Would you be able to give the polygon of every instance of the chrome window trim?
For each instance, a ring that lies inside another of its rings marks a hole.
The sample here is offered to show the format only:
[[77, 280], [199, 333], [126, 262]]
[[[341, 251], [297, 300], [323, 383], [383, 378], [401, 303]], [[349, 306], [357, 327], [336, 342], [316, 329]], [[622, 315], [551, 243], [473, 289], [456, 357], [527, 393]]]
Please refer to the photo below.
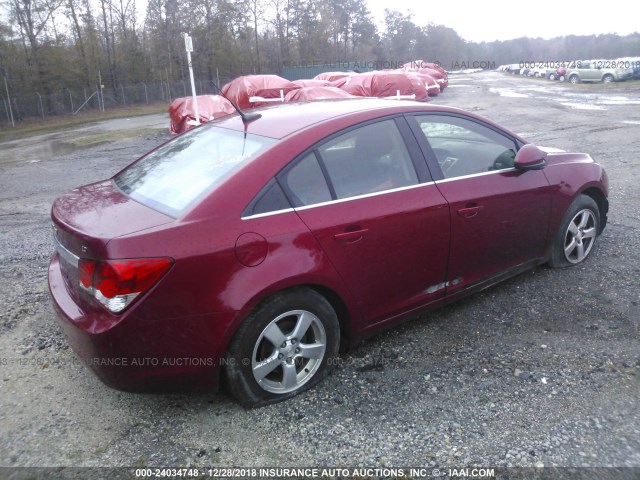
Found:
[[430, 181], [431, 182], [420, 183], [408, 186], [402, 187], [365, 194], [333, 200], [305, 206], [280, 210], [253, 215], [240, 218], [243, 220], [248, 220], [286, 213], [305, 210], [320, 207], [352, 201], [382, 195], [414, 189], [429, 186], [435, 185], [436, 182]]
[[444, 183], [453, 181], [466, 179], [489, 175], [499, 173], [503, 173], [518, 170], [514, 167], [510, 167], [505, 169], [495, 170], [484, 172], [454, 177], [449, 178], [445, 178], [440, 180], [435, 181], [436, 184]]
[[420, 183], [408, 186], [376, 192], [338, 199], [316, 204], [294, 208], [296, 211], [312, 209], [313, 208], [352, 201], [392, 193], [413, 189], [436, 184], [432, 181], [430, 182]]
[[77, 268], [79, 263], [80, 258], [74, 254], [61, 244], [57, 237], [54, 235], [55, 248], [59, 255], [67, 262], [73, 266]]
[[244, 217], [241, 217], [241, 220], [250, 220], [270, 216], [293, 212], [296, 211], [292, 208], [286, 208], [288, 209], [284, 209], [267, 212], [252, 215]]

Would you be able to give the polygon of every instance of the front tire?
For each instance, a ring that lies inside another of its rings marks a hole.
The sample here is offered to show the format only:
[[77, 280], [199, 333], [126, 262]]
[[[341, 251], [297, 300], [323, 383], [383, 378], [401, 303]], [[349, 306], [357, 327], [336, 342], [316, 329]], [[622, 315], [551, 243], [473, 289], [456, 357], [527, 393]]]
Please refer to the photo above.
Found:
[[603, 78], [603, 82], [606, 83], [610, 83], [614, 81], [614, 77], [610, 74], [606, 74]]
[[600, 213], [596, 202], [589, 196], [583, 194], [576, 197], [567, 210], [563, 218], [561, 227], [554, 241], [550, 265], [555, 268], [560, 268], [579, 264], [583, 262], [591, 252], [596, 240], [599, 231], [600, 221]]
[[576, 84], [580, 83], [580, 78], [576, 75], [572, 75], [569, 79], [570, 83], [572, 84]]
[[276, 294], [259, 306], [239, 327], [228, 349], [226, 373], [230, 392], [244, 407], [255, 407], [282, 401], [314, 386], [328, 373], [338, 353], [340, 333], [338, 319], [334, 309], [324, 297], [312, 289], [298, 288], [287, 292]]

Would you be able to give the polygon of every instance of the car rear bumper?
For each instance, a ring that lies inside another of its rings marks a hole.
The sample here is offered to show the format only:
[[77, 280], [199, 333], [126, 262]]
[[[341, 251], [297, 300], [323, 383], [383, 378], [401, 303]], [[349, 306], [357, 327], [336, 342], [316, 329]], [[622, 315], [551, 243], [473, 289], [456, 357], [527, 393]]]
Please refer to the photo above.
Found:
[[102, 321], [100, 314], [83, 311], [74, 301], [67, 291], [62, 275], [57, 254], [54, 254], [49, 267], [48, 282], [52, 301], [57, 313], [58, 320], [73, 350], [88, 368], [106, 385], [123, 391], [140, 392], [214, 391], [218, 388], [220, 368], [224, 362], [223, 357], [226, 346], [219, 341], [221, 328], [232, 323], [236, 313], [217, 314], [171, 319], [156, 320], [125, 313], [120, 321], [111, 323], [110, 329], [102, 329], [96, 326]]

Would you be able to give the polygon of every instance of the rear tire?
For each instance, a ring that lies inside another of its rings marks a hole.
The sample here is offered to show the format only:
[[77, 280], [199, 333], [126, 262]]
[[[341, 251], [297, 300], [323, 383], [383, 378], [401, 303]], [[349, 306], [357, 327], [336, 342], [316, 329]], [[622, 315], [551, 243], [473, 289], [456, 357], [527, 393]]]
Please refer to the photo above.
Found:
[[614, 79], [613, 75], [609, 74], [606, 74], [603, 78], [603, 82], [606, 83], [610, 83], [614, 81]]
[[553, 243], [550, 265], [555, 268], [561, 268], [576, 265], [585, 261], [593, 248], [599, 231], [600, 221], [600, 213], [596, 202], [589, 196], [581, 194], [571, 203], [564, 216], [559, 230]]
[[287, 292], [276, 294], [261, 304], [240, 326], [231, 341], [226, 359], [226, 375], [230, 392], [245, 408], [255, 407], [286, 400], [315, 385], [327, 374], [337, 357], [340, 337], [338, 318], [331, 304], [320, 294], [310, 288], [297, 288]]
[[580, 78], [576, 75], [572, 75], [569, 79], [570, 83], [572, 84], [576, 84], [580, 83]]

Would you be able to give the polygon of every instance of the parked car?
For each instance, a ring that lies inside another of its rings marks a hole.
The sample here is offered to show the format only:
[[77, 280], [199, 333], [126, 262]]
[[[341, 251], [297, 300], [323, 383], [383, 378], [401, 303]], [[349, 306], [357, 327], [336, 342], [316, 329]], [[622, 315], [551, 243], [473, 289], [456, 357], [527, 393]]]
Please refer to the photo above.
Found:
[[227, 83], [221, 89], [221, 94], [241, 108], [246, 109], [268, 105], [274, 103], [283, 103], [285, 96], [291, 91], [302, 87], [301, 86], [276, 75], [249, 75], [238, 77]]
[[416, 60], [411, 62], [405, 63], [401, 69], [401, 71], [414, 72], [419, 74], [428, 75], [435, 79], [438, 84], [441, 93], [448, 85], [448, 74], [441, 66], [436, 63], [431, 62], [427, 62], [423, 60]]
[[552, 80], [558, 80], [562, 82], [564, 82], [566, 78], [567, 68], [568, 67], [562, 66], [561, 66], [556, 69], [555, 78], [549, 78]]
[[170, 140], [106, 180], [77, 188], [57, 198], [51, 209], [55, 247], [48, 273], [49, 290], [72, 349], [102, 381], [113, 387], [133, 391], [217, 389], [223, 374], [230, 392], [246, 407], [287, 399], [316, 384], [334, 365], [339, 351], [392, 324], [476, 292], [542, 263], [562, 267], [584, 263], [607, 222], [608, 186], [606, 171], [587, 154], [553, 151], [536, 146], [486, 118], [458, 109], [399, 100], [347, 99], [272, 106], [253, 110], [251, 116], [233, 114], [204, 124]]
[[640, 57], [625, 57], [617, 60], [617, 64], [618, 68], [632, 68], [632, 75], [634, 79], [640, 78]]
[[570, 83], [575, 84], [582, 82], [603, 82], [607, 83], [615, 81], [621, 81], [632, 77], [634, 71], [630, 68], [618, 68], [616, 60], [584, 60], [572, 62], [568, 67], [565, 76]]
[[230, 102], [224, 97], [217, 95], [202, 95], [196, 97], [199, 118], [196, 122], [195, 106], [193, 102], [193, 97], [184, 97], [175, 99], [169, 106], [168, 111], [170, 118], [170, 123], [169, 130], [172, 134], [181, 133], [202, 123], [236, 112]]
[[290, 91], [285, 97], [285, 102], [292, 102], [311, 101], [338, 98], [353, 98], [352, 95], [339, 88], [331, 86], [309, 86]]
[[549, 80], [557, 80], [557, 68], [547, 68], [545, 71], [544, 77]]
[[528, 76], [532, 76], [537, 78], [544, 77], [546, 76], [548, 68], [544, 66], [536, 66], [532, 68], [528, 71]]
[[512, 64], [506, 66], [504, 71], [513, 75], [518, 75], [521, 73], [522, 69], [519, 65], [520, 64]]
[[419, 101], [428, 101], [429, 97], [427, 87], [421, 78], [411, 72], [396, 70], [387, 70], [383, 71], [376, 71], [353, 75], [345, 78], [343, 83], [339, 88], [354, 96], [365, 97], [391, 98], [402, 99], [413, 99]]

